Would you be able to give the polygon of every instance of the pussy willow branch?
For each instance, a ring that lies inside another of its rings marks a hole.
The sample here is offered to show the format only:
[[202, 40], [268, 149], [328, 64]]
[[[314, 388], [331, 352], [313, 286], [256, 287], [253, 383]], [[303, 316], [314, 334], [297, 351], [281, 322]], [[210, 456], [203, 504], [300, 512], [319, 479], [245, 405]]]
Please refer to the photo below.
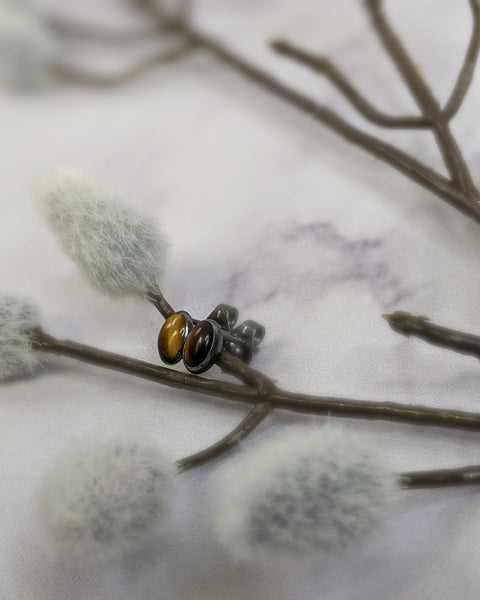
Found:
[[197, 453], [179, 460], [177, 464], [179, 471], [182, 472], [195, 468], [218, 457], [234, 448], [249, 435], [260, 425], [272, 410], [271, 404], [261, 402], [254, 405], [243, 420], [234, 429], [221, 439], [209, 447], [200, 451]]
[[161, 26], [158, 22], [152, 27], [147, 28], [118, 29], [114, 29], [110, 27], [102, 27], [93, 23], [88, 23], [75, 21], [51, 14], [52, 15], [46, 15], [45, 19], [49, 27], [56, 33], [62, 36], [70, 38], [78, 38], [82, 40], [96, 42], [104, 44], [125, 44], [139, 42], [158, 37], [159, 33], [168, 31], [168, 26]]
[[146, 297], [160, 313], [166, 319], [175, 313], [175, 311], [168, 301], [166, 299], [158, 286], [152, 287], [147, 291]]
[[440, 326], [430, 322], [426, 317], [413, 315], [407, 312], [399, 311], [384, 316], [394, 331], [401, 333], [407, 336], [412, 336], [420, 338], [434, 345], [453, 350], [460, 353], [474, 356], [480, 359], [480, 336], [475, 335]]
[[236, 446], [255, 430], [257, 426], [261, 424], [274, 408], [270, 401], [260, 401], [261, 398], [274, 391], [275, 387], [270, 379], [258, 372], [246, 366], [242, 361], [224, 351], [218, 362], [219, 366], [224, 371], [235, 376], [248, 386], [255, 388], [259, 396], [259, 400], [242, 420], [238, 426], [217, 442], [205, 449], [191, 456], [182, 459], [176, 464], [181, 472], [194, 468], [206, 462], [216, 458], [232, 449]]
[[[430, 322], [426, 317], [413, 315], [407, 312], [398, 311], [384, 316], [393, 330], [407, 336], [413, 336], [424, 340], [433, 345], [452, 350], [456, 352], [480, 358], [480, 336], [474, 335], [443, 327]], [[400, 483], [403, 487], [414, 488], [425, 488], [480, 484], [480, 465], [458, 468], [432, 471], [405, 473], [400, 475]]]
[[[177, 461], [178, 471], [183, 472], [199, 466], [234, 448], [258, 426], [274, 408], [285, 408], [290, 410], [335, 416], [345, 416], [365, 418], [373, 418], [424, 425], [431, 425], [480, 431], [480, 415], [466, 412], [441, 410], [418, 406], [407, 406], [391, 403], [385, 404], [335, 398], [316, 397], [290, 393], [279, 390], [269, 378], [245, 365], [235, 357], [224, 353], [219, 362], [220, 367], [244, 381], [245, 386], [194, 376], [69, 341], [60, 341], [44, 333], [40, 328], [33, 330], [33, 346], [36, 350], [63, 355], [103, 367], [123, 372], [177, 388], [188, 389], [229, 400], [237, 400], [254, 403], [254, 407], [234, 430], [210, 447]], [[473, 485], [480, 485], [480, 465], [451, 469], [401, 473], [397, 477], [401, 487], [408, 489]]]
[[123, 372], [175, 388], [187, 390], [210, 396], [252, 404], [262, 401], [271, 402], [274, 408], [319, 415], [373, 419], [427, 426], [435, 426], [476, 431], [480, 431], [480, 414], [460, 411], [437, 409], [416, 405], [405, 405], [398, 403], [365, 401], [336, 397], [315, 396], [288, 392], [275, 387], [273, 391], [261, 394], [254, 387], [191, 375], [153, 364], [95, 348], [67, 340], [58, 340], [37, 328], [32, 332], [34, 350], [66, 356], [101, 367]]
[[[479, 27], [480, 13], [478, 9], [480, 0], [470, 0], [474, 25], [468, 52], [450, 100], [443, 111], [438, 104], [433, 94], [421, 77], [399, 40], [394, 34], [381, 10], [381, 0], [366, 0], [366, 6], [372, 17], [374, 25], [385, 46], [420, 107], [422, 114], [414, 123], [407, 116], [407, 126], [420, 125], [426, 121], [430, 123], [429, 128], [434, 134], [450, 175], [450, 180], [410, 155], [383, 141], [352, 126], [333, 111], [291, 88], [226, 47], [215, 39], [197, 30], [186, 21], [180, 21], [176, 24], [177, 30], [190, 40], [211, 53], [249, 79], [325, 125], [347, 140], [394, 167], [406, 176], [432, 192], [480, 224], [480, 208], [479, 193], [474, 185], [461, 153], [448, 125], [461, 103], [470, 84], [480, 43]], [[375, 118], [375, 109], [361, 98], [350, 83], [338, 72], [330, 71], [330, 78], [346, 94], [347, 98]], [[158, 4], [149, 0], [142, 0], [141, 5], [160, 21], [166, 20]], [[381, 120], [390, 117], [376, 115]]]
[[477, 0], [469, 0], [472, 13], [473, 28], [471, 37], [463, 65], [460, 71], [453, 91], [444, 109], [444, 116], [449, 121], [453, 118], [459, 109], [464, 99], [472, 80], [480, 48], [480, 2]]
[[430, 471], [423, 471], [407, 472], [399, 474], [398, 478], [400, 486], [409, 489], [434, 488], [457, 486], [480, 485], [480, 465], [473, 465], [454, 469], [441, 469]]
[[89, 71], [80, 70], [70, 64], [66, 64], [57, 62], [51, 66], [55, 75], [65, 80], [95, 86], [110, 86], [123, 84], [136, 78], [140, 75], [147, 72], [154, 66], [170, 63], [183, 57], [193, 50], [193, 45], [188, 42], [184, 42], [179, 46], [170, 50], [162, 50], [155, 53], [132, 66], [118, 73], [93, 73]]
[[405, 121], [403, 127], [420, 127], [432, 130], [454, 186], [466, 195], [465, 201], [475, 208], [478, 216], [479, 192], [475, 187], [460, 150], [449, 128], [449, 122], [454, 115], [465, 95], [471, 82], [480, 43], [479, 28], [480, 17], [477, 0], [470, 0], [474, 23], [473, 32], [468, 51], [451, 97], [445, 109], [441, 108], [430, 89], [423, 79], [400, 41], [391, 28], [381, 8], [382, 0], [366, 0], [366, 6], [372, 18], [374, 26], [384, 46], [420, 108], [423, 118], [402, 117], [397, 120], [379, 113], [357, 93], [354, 88], [330, 62], [321, 57], [316, 57], [283, 41], [276, 41], [272, 47], [281, 54], [297, 60], [326, 75], [360, 112], [370, 120], [384, 126], [395, 127]]
[[[438, 102], [416, 67], [399, 39], [391, 28], [381, 8], [382, 0], [366, 0], [366, 6], [370, 13], [376, 30], [385, 48], [390, 55], [394, 63], [417, 103], [420, 110], [424, 116], [432, 120], [432, 129], [445, 163], [453, 182], [464, 192], [478, 201], [478, 192], [474, 185], [467, 167], [455, 140], [450, 130], [447, 119]], [[478, 17], [474, 13], [474, 18]]]
[[[416, 127], [433, 130], [451, 177], [447, 178], [403, 151], [351, 125], [333, 111], [291, 88], [237, 54], [213, 38], [199, 31], [185, 21], [168, 24], [168, 31], [180, 33], [190, 44], [205, 49], [255, 83], [327, 126], [343, 138], [389, 164], [409, 178], [443, 199], [480, 224], [480, 211], [479, 194], [473, 183], [460, 151], [448, 127], [448, 121], [453, 117], [465, 95], [471, 80], [480, 41], [477, 33], [479, 16], [478, 10], [473, 10], [475, 27], [469, 50], [450, 101], [445, 110], [439, 108], [433, 95], [416, 71], [411, 61], [389, 28], [379, 8], [379, 1], [367, 2], [374, 18], [374, 22], [384, 42], [424, 111], [421, 117], [392, 117], [382, 114], [360, 95], [340, 72], [328, 63], [321, 69], [358, 109], [366, 117], [380, 125], [390, 127]], [[126, 82], [150, 69], [154, 65], [184, 56], [188, 51], [184, 50], [163, 56], [153, 57], [122, 74], [104, 76], [79, 72], [64, 66], [57, 66], [57, 72], [70, 79], [93, 85], [113, 85]], [[156, 17], [159, 27], [165, 26], [166, 21], [158, 5], [147, 0], [139, 3]], [[470, 0], [473, 7], [477, 7], [478, 0]]]
[[428, 129], [433, 125], [431, 119], [424, 117], [410, 116], [398, 117], [387, 115], [376, 108], [357, 90], [343, 73], [329, 60], [322, 56], [315, 56], [296, 46], [284, 40], [275, 40], [271, 42], [271, 47], [279, 54], [295, 60], [322, 74], [345, 96], [361, 115], [371, 122], [382, 127], [393, 128], [411, 128]]

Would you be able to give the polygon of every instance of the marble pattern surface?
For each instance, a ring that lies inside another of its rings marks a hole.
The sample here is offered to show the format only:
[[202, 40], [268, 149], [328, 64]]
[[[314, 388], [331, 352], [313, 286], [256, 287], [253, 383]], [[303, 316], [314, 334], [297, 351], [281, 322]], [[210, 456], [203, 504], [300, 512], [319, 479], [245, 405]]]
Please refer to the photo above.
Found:
[[[152, 307], [136, 301], [113, 302], [90, 290], [74, 266], [64, 256], [34, 210], [30, 192], [32, 182], [47, 168], [64, 165], [76, 167], [125, 193], [131, 203], [153, 214], [172, 241], [170, 263], [162, 288], [172, 304], [202, 318], [220, 301], [237, 305], [241, 319], [253, 318], [266, 325], [267, 336], [253, 365], [278, 379], [280, 386], [297, 391], [479, 410], [479, 362], [394, 334], [380, 315], [400, 309], [426, 315], [446, 325], [479, 333], [480, 245], [479, 227], [414, 184], [238, 76], [202, 52], [121, 88], [99, 90], [60, 85], [36, 97], [0, 92], [0, 181], [0, 288], [27, 295], [41, 307], [47, 331], [157, 363], [156, 337], [162, 321]], [[228, 458], [185, 475], [178, 486], [175, 516], [163, 538], [144, 549], [98, 569], [63, 569], [50, 561], [35, 510], [35, 492], [44, 471], [69, 438], [108, 424], [144, 429], [177, 458], [210, 444], [231, 429], [246, 411], [243, 406], [162, 387], [50, 356], [38, 376], [0, 386], [0, 526], [0, 599], [13, 600], [185, 600], [309, 599], [354, 600], [479, 598], [480, 510], [477, 489], [407, 492], [389, 518], [371, 538], [354, 545], [341, 555], [243, 566], [232, 563], [214, 540], [213, 526], [216, 489], [229, 466]], [[361, 89], [384, 110], [413, 113], [416, 108], [371, 31], [359, 0], [291, 0], [198, 0], [194, 20], [255, 62], [359, 124], [442, 170], [434, 140], [426, 133], [379, 131], [364, 123], [326, 81], [271, 54], [264, 41], [283, 34], [319, 53], [330, 53]], [[398, 0], [389, 0], [387, 10], [441, 99], [448, 97], [470, 28], [468, 3], [455, 0], [421, 0], [408, 7]], [[340, 419], [346, 427], [372, 434], [396, 470], [409, 470], [479, 463], [480, 455], [476, 434], [379, 422]], [[480, 182], [479, 76], [453, 126], [476, 181]], [[107, 0], [75, 4], [49, 0], [50, 7], [78, 16], [123, 26], [131, 17], [126, 4]], [[245, 443], [249, 446], [293, 424], [324, 424], [329, 418], [277, 412]], [[104, 65], [122, 65], [133, 59], [127, 52], [70, 50], [72, 59]]]

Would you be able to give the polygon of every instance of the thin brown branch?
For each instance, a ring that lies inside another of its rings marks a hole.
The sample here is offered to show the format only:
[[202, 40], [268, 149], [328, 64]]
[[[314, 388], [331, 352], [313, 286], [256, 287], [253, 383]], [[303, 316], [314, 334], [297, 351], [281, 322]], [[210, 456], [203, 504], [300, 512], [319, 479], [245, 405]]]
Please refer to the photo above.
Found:
[[124, 29], [115, 29], [111, 27], [103, 27], [96, 24], [76, 21], [52, 14], [46, 16], [46, 21], [49, 27], [56, 33], [62, 36], [70, 38], [78, 38], [85, 40], [106, 44], [126, 44], [139, 42], [158, 37], [159, 33], [169, 31], [168, 26], [161, 26], [160, 23], [155, 23], [153, 27], [146, 28]]
[[155, 288], [150, 288], [146, 293], [147, 298], [153, 305], [162, 315], [166, 319], [176, 312], [166, 299], [158, 286]]
[[180, 473], [192, 469], [216, 458], [233, 449], [249, 435], [260, 425], [272, 410], [272, 405], [267, 402], [259, 402], [252, 407], [244, 419], [231, 432], [214, 444], [203, 450], [188, 457], [181, 459], [177, 463]]
[[319, 73], [323, 74], [367, 120], [379, 126], [391, 128], [430, 128], [432, 124], [431, 120], [425, 117], [408, 116], [402, 117], [396, 117], [384, 114], [375, 107], [350, 83], [345, 75], [329, 60], [321, 56], [316, 56], [284, 40], [276, 40], [271, 43], [271, 47], [279, 54], [295, 60]]
[[171, 387], [193, 391], [210, 396], [253, 404], [257, 404], [260, 399], [271, 402], [275, 408], [320, 415], [374, 419], [428, 426], [435, 426], [476, 431], [480, 431], [480, 414], [458, 411], [437, 409], [423, 406], [407, 405], [391, 402], [375, 402], [333, 397], [313, 396], [284, 391], [277, 388], [274, 392], [260, 396], [257, 390], [249, 386], [195, 376], [95, 348], [67, 340], [59, 340], [46, 334], [40, 328], [32, 331], [33, 337], [33, 349], [65, 356], [102, 367], [126, 373]]
[[256, 389], [260, 396], [267, 396], [277, 391], [275, 382], [258, 370], [253, 369], [238, 358], [224, 351], [217, 363], [220, 368], [225, 372], [235, 376], [238, 379], [244, 383]]
[[[259, 400], [248, 413], [237, 427], [219, 441], [207, 448], [195, 454], [180, 460], [177, 464], [180, 472], [192, 469], [220, 456], [234, 448], [249, 435], [260, 425], [273, 409], [272, 402]], [[246, 385], [256, 389], [259, 399], [275, 390], [275, 384], [262, 373], [251, 368], [240, 360], [227, 352], [223, 352], [218, 362], [221, 369], [234, 376]]]
[[446, 166], [453, 181], [458, 184], [459, 188], [470, 196], [472, 204], [478, 205], [478, 192], [475, 187], [460, 150], [450, 130], [446, 119], [437, 100], [419, 72], [400, 40], [391, 28], [381, 8], [384, 0], [366, 0], [366, 5], [371, 15], [374, 26], [386, 50], [389, 54], [424, 116], [432, 120], [433, 124], [432, 129]]
[[480, 465], [474, 465], [451, 469], [443, 469], [428, 471], [421, 471], [407, 472], [399, 474], [398, 479], [400, 486], [406, 488], [411, 489], [434, 488], [439, 488], [455, 486], [467, 486], [480, 484]]
[[391, 28], [382, 10], [383, 0], [366, 0], [365, 3], [370, 13], [376, 31], [379, 35], [384, 47], [393, 60], [396, 67], [409, 89], [413, 97], [416, 101], [423, 114], [432, 117], [436, 116], [440, 110], [439, 105], [433, 94], [421, 75], [417, 67], [412, 60], [398, 37]]
[[191, 40], [196, 42], [236, 69], [248, 78], [330, 128], [343, 138], [392, 166], [408, 177], [439, 196], [476, 221], [480, 223], [480, 206], [473, 206], [468, 196], [452, 185], [450, 181], [419, 161], [391, 145], [352, 126], [330, 109], [319, 104], [284, 84], [255, 66], [250, 64], [213, 39], [203, 34], [189, 30], [189, 36]]
[[65, 80], [90, 85], [102, 87], [123, 84], [131, 81], [143, 75], [154, 68], [160, 65], [168, 64], [185, 56], [193, 50], [193, 44], [186, 43], [172, 50], [158, 52], [143, 60], [137, 64], [118, 73], [98, 73], [88, 72], [79, 69], [73, 66], [62, 63], [56, 63], [51, 67], [55, 75]]
[[[409, 178], [438, 196], [475, 221], [480, 224], [480, 204], [472, 202], [472, 194], [467, 194], [446, 178], [408, 154], [383, 141], [352, 126], [333, 111], [291, 88], [237, 54], [210, 36], [197, 30], [186, 21], [177, 23], [178, 30], [189, 40], [208, 51], [253, 82], [328, 127], [341, 137], [395, 168]], [[154, 18], [164, 20], [160, 6], [150, 0], [144, 0], [141, 5]]]
[[480, 358], [480, 336], [475, 335], [443, 327], [430, 322], [426, 317], [413, 315], [407, 312], [398, 311], [391, 314], [383, 315], [393, 330], [407, 336], [413, 336], [425, 340], [431, 344], [452, 350], [463, 354], [470, 355]]
[[469, 0], [472, 13], [472, 20], [473, 24], [472, 33], [464, 61], [451, 95], [445, 106], [443, 113], [445, 120], [450, 121], [458, 111], [463, 101], [470, 86], [474, 73], [480, 48], [480, 0]]

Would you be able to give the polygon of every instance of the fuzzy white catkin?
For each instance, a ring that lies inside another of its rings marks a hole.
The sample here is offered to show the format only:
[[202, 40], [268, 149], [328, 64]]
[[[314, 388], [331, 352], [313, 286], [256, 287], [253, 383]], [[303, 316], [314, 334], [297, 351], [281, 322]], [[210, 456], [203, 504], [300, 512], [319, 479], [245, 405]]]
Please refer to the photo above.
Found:
[[0, 381], [29, 374], [35, 370], [39, 363], [32, 349], [31, 336], [31, 329], [39, 324], [39, 315], [35, 307], [28, 302], [13, 295], [0, 293]]
[[246, 452], [237, 459], [237, 463], [231, 473], [231, 480], [220, 495], [217, 513], [216, 528], [219, 540], [237, 560], [253, 560], [269, 554], [303, 555], [317, 551], [338, 551], [354, 539], [371, 531], [396, 497], [397, 487], [396, 476], [380, 457], [375, 446], [368, 437], [345, 430], [339, 427], [327, 426], [321, 428], [298, 430], [280, 436]]
[[65, 169], [56, 169], [47, 173], [36, 185], [35, 192], [39, 207], [51, 229], [56, 235], [65, 251], [76, 263], [95, 288], [112, 296], [145, 295], [149, 288], [155, 287], [164, 270], [168, 251], [168, 243], [156, 226], [152, 218], [136, 211], [125, 203], [116, 192], [103, 188], [78, 171]]
[[50, 79], [50, 67], [55, 54], [55, 43], [52, 35], [41, 14], [33, 3], [21, 0], [18, 5], [11, 0], [0, 0], [0, 82], [7, 87], [18, 89], [33, 89], [41, 87], [48, 83]]
[[56, 558], [65, 563], [79, 563], [90, 564], [117, 557], [129, 550], [134, 549], [155, 538], [162, 530], [169, 510], [176, 469], [160, 448], [137, 432], [96, 432], [75, 442], [61, 454], [44, 478], [38, 493], [39, 512], [51, 541]]

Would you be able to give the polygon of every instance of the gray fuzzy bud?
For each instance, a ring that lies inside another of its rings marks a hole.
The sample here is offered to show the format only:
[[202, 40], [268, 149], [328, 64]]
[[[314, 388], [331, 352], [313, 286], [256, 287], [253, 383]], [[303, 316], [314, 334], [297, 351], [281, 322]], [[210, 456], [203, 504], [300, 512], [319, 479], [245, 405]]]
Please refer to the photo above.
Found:
[[114, 558], [155, 538], [162, 529], [169, 508], [173, 482], [176, 470], [164, 454], [162, 450], [142, 436], [120, 432], [101, 432], [76, 442], [61, 454], [43, 480], [39, 493], [40, 514], [53, 545], [54, 552], [60, 560], [67, 563], [75, 561], [90, 563]]
[[31, 329], [39, 324], [39, 316], [35, 307], [26, 301], [15, 296], [7, 294], [0, 294], [0, 381], [22, 376], [32, 373], [39, 364], [32, 349]]
[[168, 248], [168, 243], [151, 218], [131, 208], [114, 192], [99, 186], [81, 173], [69, 170], [58, 169], [46, 174], [36, 186], [36, 194], [40, 208], [48, 224], [59, 240], [66, 253], [73, 259], [95, 288], [112, 296], [145, 295], [150, 288], [155, 288], [165, 266]]
[[377, 450], [368, 437], [339, 428], [327, 427], [290, 432], [249, 451], [239, 457], [231, 475], [231, 481], [221, 495], [218, 508], [217, 531], [220, 542], [238, 559], [254, 559], [266, 553], [275, 554], [304, 555], [315, 551], [337, 551], [354, 539], [371, 531], [396, 496], [397, 478], [378, 455]]

